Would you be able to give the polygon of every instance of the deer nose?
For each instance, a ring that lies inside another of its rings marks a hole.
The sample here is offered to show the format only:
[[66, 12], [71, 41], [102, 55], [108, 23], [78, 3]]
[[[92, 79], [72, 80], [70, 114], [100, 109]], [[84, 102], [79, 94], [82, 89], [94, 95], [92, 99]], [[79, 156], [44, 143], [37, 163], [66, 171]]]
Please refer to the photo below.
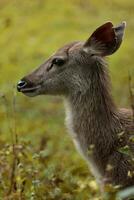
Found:
[[22, 88], [24, 88], [27, 84], [28, 83], [24, 80], [20, 80], [17, 85], [17, 90], [20, 92]]

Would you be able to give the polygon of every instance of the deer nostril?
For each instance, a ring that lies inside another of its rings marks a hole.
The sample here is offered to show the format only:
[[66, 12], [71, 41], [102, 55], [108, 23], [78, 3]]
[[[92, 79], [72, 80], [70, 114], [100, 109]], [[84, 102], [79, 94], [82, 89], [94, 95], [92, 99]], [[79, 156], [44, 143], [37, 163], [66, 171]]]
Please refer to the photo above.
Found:
[[19, 91], [27, 85], [27, 82], [23, 80], [20, 80], [17, 85], [17, 90]]

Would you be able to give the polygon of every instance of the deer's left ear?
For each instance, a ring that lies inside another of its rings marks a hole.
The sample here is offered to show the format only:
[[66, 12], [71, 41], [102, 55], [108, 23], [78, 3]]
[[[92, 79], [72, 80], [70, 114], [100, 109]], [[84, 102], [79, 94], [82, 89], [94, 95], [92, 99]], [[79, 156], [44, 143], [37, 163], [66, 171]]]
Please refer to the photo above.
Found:
[[97, 54], [103, 56], [107, 56], [113, 54], [120, 46], [122, 42], [123, 37], [125, 28], [126, 26], [126, 22], [123, 22], [116, 27], [115, 28], [111, 22], [107, 22], [95, 30], [88, 40], [85, 43], [83, 47], [83, 50], [87, 52], [90, 52], [97, 55]]

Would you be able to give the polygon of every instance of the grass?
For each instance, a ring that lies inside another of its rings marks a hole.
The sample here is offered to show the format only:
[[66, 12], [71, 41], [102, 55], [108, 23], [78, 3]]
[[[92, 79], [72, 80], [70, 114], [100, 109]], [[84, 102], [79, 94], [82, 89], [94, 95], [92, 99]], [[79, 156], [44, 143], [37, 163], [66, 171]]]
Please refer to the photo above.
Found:
[[116, 101], [119, 106], [129, 106], [128, 70], [133, 78], [134, 73], [133, 58], [134, 47], [133, 43], [134, 21], [133, 23], [134, 11], [134, 2], [131, 0], [111, 0], [94, 1], [84, 0], [68, 0], [67, 2], [60, 0], [41, 0], [35, 1], [21, 0], [0, 0], [0, 30], [1, 28], [0, 41], [1, 50], [0, 57], [0, 66], [1, 74], [0, 83], [1, 87], [0, 108], [0, 135], [1, 133], [0, 142], [0, 199], [10, 199], [14, 200], [22, 199], [35, 200], [33, 199], [46, 200], [90, 200], [100, 200], [100, 195], [98, 189], [93, 177], [89, 172], [86, 164], [77, 153], [64, 126], [64, 110], [61, 97], [48, 97], [44, 96], [38, 97], [32, 99], [16, 93], [14, 88], [18, 80], [41, 63], [58, 48], [68, 42], [75, 40], [85, 40], [97, 26], [109, 20], [116, 24], [123, 20], [127, 21], [127, 28], [125, 37], [122, 46], [118, 52], [109, 58], [111, 76], [113, 87], [113, 95]]

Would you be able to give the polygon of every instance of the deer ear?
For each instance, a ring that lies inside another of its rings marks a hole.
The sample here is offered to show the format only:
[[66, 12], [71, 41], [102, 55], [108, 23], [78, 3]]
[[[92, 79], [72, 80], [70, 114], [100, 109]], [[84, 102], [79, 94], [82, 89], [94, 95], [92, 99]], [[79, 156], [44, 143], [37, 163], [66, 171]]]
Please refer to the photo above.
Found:
[[126, 22], [123, 22], [116, 27], [113, 27], [113, 25], [111, 22], [107, 22], [95, 30], [95, 31], [85, 43], [83, 47], [83, 50], [87, 52], [90, 52], [94, 54], [98, 54], [102, 56], [107, 56], [113, 54], [120, 46], [122, 42], [123, 37], [125, 28], [126, 26]]

